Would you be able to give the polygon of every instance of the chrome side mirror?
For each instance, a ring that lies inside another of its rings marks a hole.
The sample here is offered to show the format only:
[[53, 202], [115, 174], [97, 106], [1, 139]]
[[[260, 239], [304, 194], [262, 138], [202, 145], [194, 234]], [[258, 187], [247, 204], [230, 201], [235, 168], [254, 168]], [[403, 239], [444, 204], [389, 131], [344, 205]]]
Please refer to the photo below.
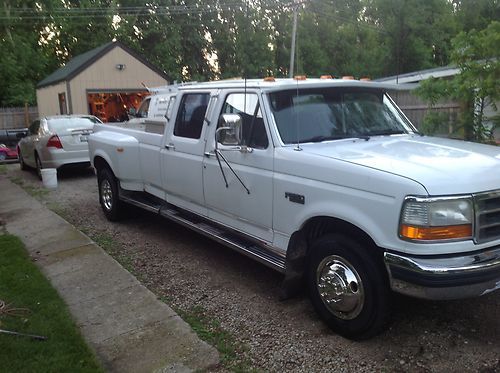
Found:
[[242, 140], [242, 120], [240, 114], [222, 114], [220, 118], [221, 127], [218, 128], [216, 132], [216, 141], [224, 145], [240, 145]]

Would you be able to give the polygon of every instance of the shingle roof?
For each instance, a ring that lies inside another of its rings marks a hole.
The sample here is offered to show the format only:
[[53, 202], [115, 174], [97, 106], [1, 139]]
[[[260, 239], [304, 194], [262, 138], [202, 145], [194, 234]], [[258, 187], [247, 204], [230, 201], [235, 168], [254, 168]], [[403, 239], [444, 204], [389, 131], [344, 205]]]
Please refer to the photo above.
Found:
[[116, 42], [110, 42], [74, 57], [63, 66], [45, 78], [37, 84], [37, 88], [53, 85], [63, 81], [70, 80], [79, 73], [84, 70], [112, 49], [118, 46], [126, 51], [151, 69], [163, 77], [169, 80], [165, 73], [154, 66], [147, 61], [141, 56], [126, 46], [119, 42], [115, 41]]
[[374, 80], [380, 82], [403, 83], [416, 83], [431, 77], [446, 77], [456, 75], [460, 70], [458, 67], [451, 65], [449, 66], [441, 67], [423, 70], [402, 74], [386, 77], [376, 79]]

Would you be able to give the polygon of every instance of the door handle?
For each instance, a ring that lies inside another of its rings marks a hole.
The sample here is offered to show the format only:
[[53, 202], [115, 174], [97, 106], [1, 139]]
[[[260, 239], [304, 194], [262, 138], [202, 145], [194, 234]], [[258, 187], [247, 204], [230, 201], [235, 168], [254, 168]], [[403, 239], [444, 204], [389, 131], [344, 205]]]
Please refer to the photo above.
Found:
[[215, 156], [215, 153], [213, 152], [205, 152], [204, 155], [205, 157], [210, 158], [211, 156]]
[[175, 150], [175, 145], [171, 143], [166, 145], [165, 144], [165, 148], [168, 150]]

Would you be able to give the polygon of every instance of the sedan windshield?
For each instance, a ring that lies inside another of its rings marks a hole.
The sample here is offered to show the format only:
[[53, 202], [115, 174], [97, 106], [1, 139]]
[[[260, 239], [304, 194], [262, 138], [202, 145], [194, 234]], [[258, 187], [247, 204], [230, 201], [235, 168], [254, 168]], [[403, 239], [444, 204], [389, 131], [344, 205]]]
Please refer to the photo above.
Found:
[[413, 131], [412, 127], [393, 104], [389, 97], [380, 90], [350, 90], [335, 88], [314, 88], [309, 89], [291, 90], [274, 92], [269, 94], [271, 107], [282, 141], [286, 144], [313, 142], [350, 138], [362, 138], [367, 139], [371, 136], [402, 134]]

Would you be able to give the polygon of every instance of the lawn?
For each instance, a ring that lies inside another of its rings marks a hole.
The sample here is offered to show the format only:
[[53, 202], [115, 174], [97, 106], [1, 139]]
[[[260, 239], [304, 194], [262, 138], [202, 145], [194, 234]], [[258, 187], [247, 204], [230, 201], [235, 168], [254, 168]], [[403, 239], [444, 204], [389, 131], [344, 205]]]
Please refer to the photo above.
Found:
[[46, 337], [46, 340], [38, 340], [25, 336], [19, 336], [0, 333], [0, 371], [9, 372], [103, 372], [92, 352], [85, 343], [73, 321], [66, 306], [47, 280], [31, 260], [21, 242], [16, 236], [0, 233], [0, 329]]

